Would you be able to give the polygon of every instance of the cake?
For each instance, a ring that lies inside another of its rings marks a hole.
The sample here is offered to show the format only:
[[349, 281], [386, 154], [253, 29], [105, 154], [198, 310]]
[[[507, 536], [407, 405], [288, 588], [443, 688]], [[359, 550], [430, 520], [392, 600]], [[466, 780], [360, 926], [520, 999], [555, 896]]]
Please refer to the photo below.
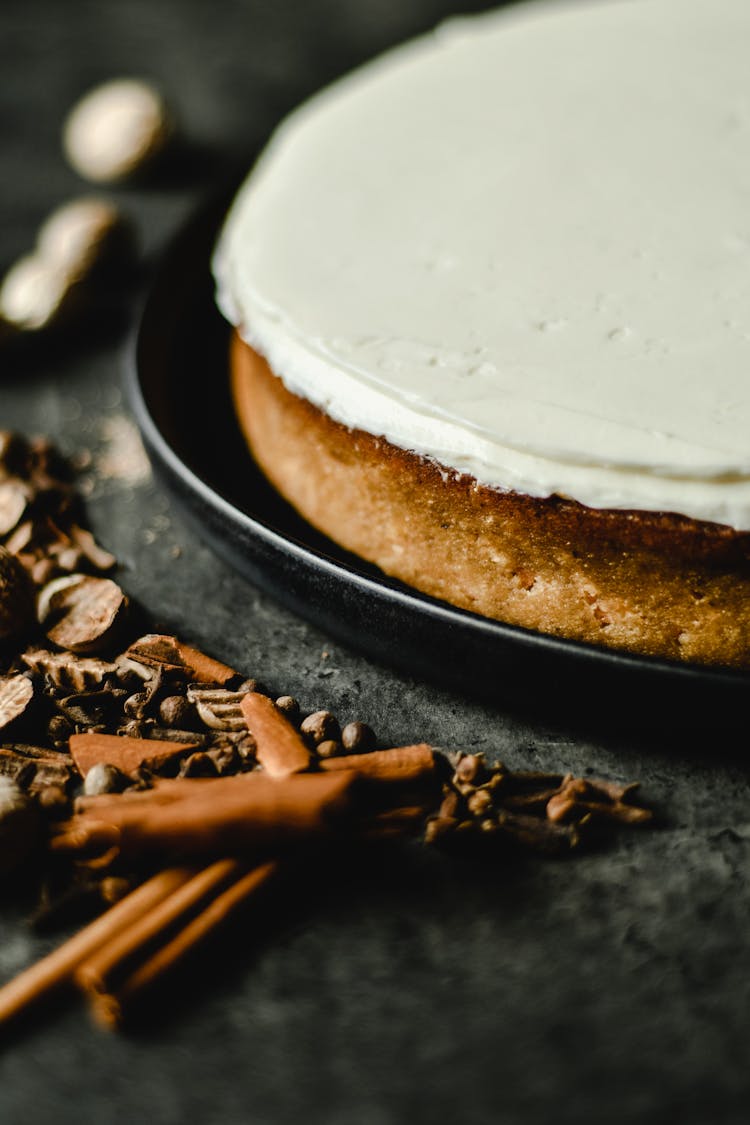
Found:
[[339, 544], [424, 593], [479, 614], [537, 631], [641, 654], [711, 665], [750, 666], [750, 208], [750, 6], [743, 0], [616, 0], [554, 5], [527, 0], [516, 7], [449, 23], [357, 70], [302, 105], [279, 127], [231, 207], [214, 255], [218, 302], [233, 327], [230, 367], [236, 413], [254, 457], [276, 488], [309, 521]]

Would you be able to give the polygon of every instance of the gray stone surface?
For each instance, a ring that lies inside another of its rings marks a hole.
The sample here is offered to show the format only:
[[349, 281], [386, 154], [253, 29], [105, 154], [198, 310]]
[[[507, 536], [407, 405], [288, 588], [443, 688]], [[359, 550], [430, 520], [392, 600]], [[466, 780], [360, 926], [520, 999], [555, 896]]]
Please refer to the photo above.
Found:
[[[103, 299], [100, 329], [22, 363], [0, 357], [0, 425], [50, 433], [68, 454], [89, 450], [89, 516], [99, 538], [122, 559], [122, 583], [163, 624], [312, 707], [329, 706], [344, 718], [368, 719], [387, 740], [420, 739], [495, 752], [512, 765], [589, 771], [615, 778], [639, 778], [665, 818], [659, 830], [624, 835], [606, 850], [567, 862], [519, 861], [478, 870], [413, 848], [343, 859], [332, 879], [316, 882], [262, 941], [246, 930], [209, 959], [139, 1034], [110, 1038], [94, 1030], [79, 1007], [60, 1007], [5, 1039], [0, 1056], [0, 1122], [40, 1123], [147, 1121], [152, 1124], [319, 1121], [339, 1125], [450, 1120], [461, 1122], [738, 1122], [747, 1120], [750, 953], [749, 810], [746, 736], [651, 736], [646, 714], [640, 732], [623, 733], [619, 714], [597, 735], [558, 729], [542, 714], [520, 718], [373, 665], [287, 612], [232, 574], [179, 520], [142, 461], [120, 388], [121, 350], [131, 301]], [[141, 242], [144, 280], [161, 247], [226, 164], [247, 162], [280, 115], [307, 93], [350, 66], [460, 7], [445, 0], [347, 0], [286, 3], [135, 0], [108, 3], [4, 0], [0, 12], [1, 267], [30, 247], [37, 224], [52, 206], [83, 189], [59, 153], [59, 126], [71, 100], [98, 79], [133, 73], [155, 78], [171, 96], [203, 161], [176, 171], [169, 185], [114, 192], [135, 219]], [[53, 944], [29, 936], [20, 907], [9, 902], [0, 909], [0, 981], [7, 979]], [[626, 699], [622, 712], [638, 713], [638, 699]]]

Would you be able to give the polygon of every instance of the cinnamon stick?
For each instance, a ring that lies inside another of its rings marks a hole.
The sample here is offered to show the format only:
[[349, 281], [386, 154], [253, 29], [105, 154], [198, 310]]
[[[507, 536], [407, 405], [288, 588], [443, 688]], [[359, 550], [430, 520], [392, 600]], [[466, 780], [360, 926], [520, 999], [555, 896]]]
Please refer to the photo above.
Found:
[[115, 935], [78, 966], [74, 975], [75, 982], [79, 987], [105, 993], [125, 978], [144, 953], [148, 954], [166, 937], [172, 936], [176, 928], [191, 920], [218, 892], [245, 872], [246, 866], [239, 859], [224, 858], [195, 873], [192, 878], [159, 903], [146, 915], [140, 917], [128, 927]]
[[47, 994], [71, 982], [75, 969], [100, 947], [133, 924], [189, 880], [194, 872], [192, 868], [176, 867], [159, 872], [53, 952], [21, 973], [0, 989], [0, 1024], [8, 1021], [30, 1007]]
[[131, 773], [144, 764], [163, 765], [170, 760], [178, 757], [197, 746], [197, 742], [175, 742], [164, 740], [134, 738], [129, 736], [97, 733], [73, 734], [69, 740], [70, 752], [82, 777], [95, 765], [102, 762], [116, 767], [126, 774]]
[[86, 853], [92, 850], [91, 839], [100, 836], [112, 847], [111, 833], [116, 833], [118, 855], [129, 858], [147, 853], [173, 852], [186, 855], [217, 856], [232, 854], [276, 854], [281, 848], [330, 833], [353, 812], [353, 793], [357, 778], [351, 771], [334, 775], [308, 774], [275, 781], [260, 774], [241, 775], [231, 778], [199, 783], [196, 794], [165, 804], [144, 804], [124, 802], [76, 816], [61, 825], [59, 834], [50, 841], [53, 852]]
[[355, 755], [333, 757], [321, 760], [320, 765], [321, 769], [326, 772], [346, 770], [353, 771], [361, 777], [380, 781], [411, 782], [436, 778], [437, 765], [435, 751], [426, 743], [418, 744]]
[[305, 771], [310, 767], [312, 756], [301, 736], [269, 697], [250, 691], [241, 702], [241, 709], [248, 728], [256, 743], [256, 757], [270, 777], [285, 778], [294, 773]]
[[[76, 976], [77, 983], [87, 993], [94, 1017], [100, 1025], [110, 1029], [119, 1027], [129, 1011], [144, 995], [198, 946], [222, 927], [252, 898], [264, 890], [280, 869], [279, 861], [270, 861], [241, 874], [224, 889], [170, 938], [158, 947], [117, 984], [122, 968], [135, 953], [138, 935], [130, 934], [132, 950], [121, 944], [124, 961], [116, 961], [117, 949], [102, 950], [98, 957], [81, 966]], [[164, 906], [169, 906], [171, 899]]]

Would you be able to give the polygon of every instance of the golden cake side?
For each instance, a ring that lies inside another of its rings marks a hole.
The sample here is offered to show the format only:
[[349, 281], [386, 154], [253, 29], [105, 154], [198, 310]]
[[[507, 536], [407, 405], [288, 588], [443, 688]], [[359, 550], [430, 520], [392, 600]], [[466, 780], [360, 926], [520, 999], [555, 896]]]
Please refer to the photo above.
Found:
[[238, 418], [256, 460], [276, 488], [308, 521], [342, 546], [425, 593], [488, 617], [551, 634], [637, 653], [705, 664], [747, 666], [750, 662], [750, 534], [668, 513], [592, 509], [560, 497], [540, 498], [494, 489], [368, 433], [341, 425], [308, 401], [289, 392], [264, 359], [234, 333], [231, 352], [232, 387]]

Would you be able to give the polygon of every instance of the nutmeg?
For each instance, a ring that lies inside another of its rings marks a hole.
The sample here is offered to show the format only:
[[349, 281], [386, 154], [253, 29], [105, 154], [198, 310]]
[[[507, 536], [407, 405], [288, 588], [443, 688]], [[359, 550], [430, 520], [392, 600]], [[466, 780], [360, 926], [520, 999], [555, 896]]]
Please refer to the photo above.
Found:
[[96, 183], [113, 183], [127, 178], [140, 170], [164, 149], [172, 131], [171, 117], [161, 93], [147, 82], [134, 79], [117, 79], [95, 87], [72, 107], [63, 127], [63, 147], [68, 161], [83, 178]]

